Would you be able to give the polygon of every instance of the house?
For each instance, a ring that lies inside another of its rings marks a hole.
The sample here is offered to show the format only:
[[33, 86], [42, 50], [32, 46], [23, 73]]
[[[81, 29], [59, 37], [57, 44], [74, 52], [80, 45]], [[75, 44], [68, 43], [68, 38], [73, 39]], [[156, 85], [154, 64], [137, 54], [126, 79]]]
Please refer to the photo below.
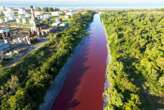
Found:
[[65, 15], [69, 16], [73, 16], [73, 11], [71, 10], [67, 10], [69, 11], [65, 11]]
[[4, 43], [8, 43], [8, 39], [7, 41], [8, 38], [7, 38], [9, 35], [10, 29], [6, 28], [0, 28], [0, 36], [4, 41]]
[[15, 18], [14, 12], [13, 9], [9, 8], [7, 8], [6, 11], [3, 12], [6, 18], [12, 17], [10, 18]]
[[16, 21], [15, 16], [9, 16], [8, 19], [10, 21], [15, 21], [15, 19]]
[[27, 24], [28, 22], [26, 18], [22, 18], [22, 22], [23, 24]]
[[44, 14], [37, 16], [37, 19], [44, 20], [51, 18], [50, 17], [50, 15], [48, 14]]
[[71, 12], [66, 12], [66, 15], [71, 16], [74, 14]]
[[16, 21], [18, 24], [21, 23], [21, 19], [20, 18], [16, 18]]
[[16, 19], [15, 16], [14, 12], [12, 8], [7, 8], [7, 9], [3, 11], [4, 16], [4, 20], [5, 22], [14, 21]]
[[[11, 45], [7, 44], [0, 42], [0, 53], [4, 53], [10, 50], [10, 46]], [[0, 57], [1, 57], [1, 56], [0, 55]]]
[[6, 33], [10, 32], [10, 29], [6, 28], [0, 28], [0, 34], [4, 33], [5, 31]]
[[25, 16], [25, 18], [30, 18], [31, 17], [29, 13], [27, 13], [23, 16]]
[[39, 11], [35, 10], [35, 16], [39, 16], [43, 14], [43, 11]]
[[62, 19], [58, 17], [58, 18], [55, 19], [55, 22], [57, 22], [61, 23], [62, 21]]
[[4, 8], [2, 7], [0, 7], [0, 16], [3, 15]]
[[8, 18], [4, 18], [4, 22], [8, 22], [9, 21]]
[[56, 23], [52, 23], [52, 26], [57, 26], [61, 23], [58, 22], [54, 22]]
[[62, 23], [62, 19], [58, 18], [56, 18], [54, 23], [52, 23], [52, 26], [57, 26]]
[[67, 15], [64, 16], [65, 19], [69, 19], [71, 17]]
[[44, 14], [43, 17], [43, 19], [49, 19], [50, 17], [50, 15], [48, 14]]
[[61, 27], [66, 27], [67, 24], [66, 23], [62, 23], [58, 25]]
[[56, 12], [51, 12], [52, 17], [53, 16], [57, 16], [56, 17], [60, 16], [60, 12], [58, 11], [54, 11]]
[[27, 11], [25, 9], [21, 8], [18, 9], [18, 14], [21, 15], [26, 15], [27, 13]]
[[4, 23], [4, 20], [2, 19], [0, 19], [0, 23]]

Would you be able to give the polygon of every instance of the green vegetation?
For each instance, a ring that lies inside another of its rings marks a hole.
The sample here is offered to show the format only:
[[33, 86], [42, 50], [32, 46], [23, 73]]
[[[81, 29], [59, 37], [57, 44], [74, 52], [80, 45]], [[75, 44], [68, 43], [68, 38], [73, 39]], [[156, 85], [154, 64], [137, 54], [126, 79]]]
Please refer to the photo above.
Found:
[[113, 11], [105, 12], [100, 16], [105, 26], [108, 37], [108, 45], [111, 55], [111, 62], [108, 66], [107, 80], [109, 81], [110, 87], [106, 89], [104, 93], [108, 100], [104, 110], [154, 110], [162, 108], [164, 104], [163, 100], [164, 98], [164, 26], [164, 10], [140, 10], [142, 11], [136, 10], [132, 10], [130, 11]]
[[50, 34], [49, 37], [49, 42], [39, 49], [29, 54], [25, 57], [13, 67], [12, 67], [8, 69], [3, 68], [3, 66], [0, 66], [0, 110], [37, 110], [39, 105], [43, 100], [43, 96], [55, 77], [63, 66], [67, 60], [67, 59], [73, 51], [74, 47], [79, 43], [81, 39], [85, 37], [87, 33], [86, 29], [91, 21], [93, 16], [93, 12], [89, 11], [84, 12], [86, 13], [81, 13], [75, 14], [72, 18], [70, 22], [69, 28], [68, 28], [62, 32], [57, 34], [58, 35]]
[[45, 7], [42, 9], [46, 12], [51, 12], [56, 10], [52, 7]]

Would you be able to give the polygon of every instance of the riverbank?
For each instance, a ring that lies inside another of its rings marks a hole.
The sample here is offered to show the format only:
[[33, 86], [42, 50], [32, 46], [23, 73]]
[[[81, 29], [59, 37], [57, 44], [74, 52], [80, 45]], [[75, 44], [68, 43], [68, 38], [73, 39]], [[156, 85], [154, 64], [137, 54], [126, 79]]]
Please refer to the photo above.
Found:
[[68, 72], [67, 72], [71, 66], [71, 64], [74, 62], [72, 61], [74, 58], [74, 53], [77, 53], [78, 51], [81, 47], [81, 46], [84, 42], [85, 38], [82, 39], [82, 40], [74, 50], [73, 52], [68, 59], [61, 70], [60, 71], [59, 73], [55, 78], [53, 82], [47, 91], [46, 95], [45, 95], [43, 103], [40, 105], [39, 110], [51, 110], [54, 103], [61, 90], [62, 89], [66, 78], [67, 78], [68, 74]]
[[[2, 110], [9, 109], [16, 109], [33, 110], [37, 110], [39, 106], [39, 104], [43, 101], [43, 97], [45, 94], [48, 88], [52, 83], [53, 80], [59, 72], [59, 71], [63, 66], [73, 51], [75, 46], [80, 42], [82, 38], [86, 36], [87, 32], [86, 30], [93, 17], [93, 12], [89, 11], [79, 13], [73, 16], [71, 23], [69, 28], [64, 31], [56, 35], [56, 37], [52, 36], [52, 39], [49, 40], [49, 43], [46, 44], [46, 47], [44, 47], [38, 51], [39, 53], [32, 54], [22, 60], [23, 65], [20, 64], [15, 67], [11, 67], [15, 70], [14, 74], [12, 74], [11, 78], [8, 76], [9, 79], [5, 79], [7, 83], [4, 83], [4, 85], [1, 85], [0, 95], [2, 96], [0, 100], [1, 101], [0, 106]], [[43, 63], [40, 61], [43, 56], [43, 59], [45, 55], [49, 55]], [[37, 62], [32, 65], [28, 65], [28, 63], [35, 62], [33, 61]], [[35, 68], [31, 68], [34, 66], [39, 63], [40, 65]], [[7, 88], [12, 90], [8, 91], [4, 92]], [[57, 42], [53, 37], [58, 38]], [[11, 73], [9, 73], [14, 71], [7, 71], [10, 75]], [[37, 56], [36, 58], [32, 57], [33, 55]], [[24, 65], [27, 65], [29, 69], [25, 68], [26, 66]], [[49, 52], [53, 53], [50, 56], [49, 53]], [[56, 51], [49, 51], [53, 49]], [[36, 59], [28, 59], [30, 58], [34, 58]], [[14, 81], [14, 83], [9, 82]], [[15, 84], [11, 86], [10, 85], [12, 84]], [[30, 62], [25, 62], [28, 61]]]
[[[162, 58], [163, 60], [162, 54], [160, 50], [162, 47], [161, 43], [162, 33], [156, 32], [161, 29], [160, 25], [162, 25], [162, 10], [157, 13], [155, 13], [152, 11], [145, 10], [144, 12], [136, 10], [132, 11], [122, 11], [116, 10], [118, 11], [112, 11], [103, 13], [102, 18], [104, 22], [105, 27], [109, 36], [108, 38], [108, 42], [112, 56], [112, 60], [111, 65], [110, 63], [108, 67], [107, 80], [111, 82], [111, 87], [105, 90], [105, 94], [109, 98], [105, 106], [104, 110], [113, 109], [150, 109], [148, 110], [162, 109], [163, 107], [163, 85], [162, 81], [163, 77], [163, 64], [161, 64]], [[146, 22], [146, 24], [142, 25]]]
[[106, 38], [106, 40], [107, 44], [106, 42], [107, 51], [108, 55], [107, 53], [106, 67], [105, 78], [104, 87], [103, 98], [104, 102], [103, 100], [103, 108], [104, 110], [107, 105], [109, 101], [109, 97], [110, 98], [108, 94], [107, 90], [110, 89], [111, 85], [112, 86], [109, 80], [108, 81], [109, 77], [109, 74], [108, 76], [109, 72], [109, 67], [112, 61], [112, 58], [110, 49], [110, 45], [109, 44], [107, 31], [105, 27], [105, 25], [102, 18], [101, 19], [101, 14], [102, 14], [101, 12], [100, 17], [102, 23]]

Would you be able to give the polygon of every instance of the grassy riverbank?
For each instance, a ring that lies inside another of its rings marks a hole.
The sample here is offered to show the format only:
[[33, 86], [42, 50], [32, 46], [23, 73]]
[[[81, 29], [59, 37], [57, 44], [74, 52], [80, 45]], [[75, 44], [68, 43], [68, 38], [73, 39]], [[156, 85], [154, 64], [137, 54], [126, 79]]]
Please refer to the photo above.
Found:
[[163, 10], [141, 10], [143, 11], [137, 10], [133, 10], [129, 11], [113, 11], [105, 12], [100, 16], [105, 26], [108, 36], [108, 45], [110, 48], [112, 58], [111, 60], [111, 64], [108, 65], [107, 79], [111, 85], [108, 89], [106, 89], [104, 93], [108, 100], [104, 110], [117, 110], [115, 109], [124, 110], [142, 110], [140, 109], [151, 110], [160, 109], [164, 107], [164, 102], [163, 104], [164, 96], [164, 62], [163, 64], [164, 58], [164, 32], [163, 27], [164, 23]]
[[60, 33], [56, 34], [58, 35], [52, 35], [54, 34], [49, 35], [49, 42], [42, 47], [38, 50], [29, 54], [29, 55], [24, 58], [17, 64], [13, 67], [8, 69], [4, 69], [2, 66], [0, 69], [1, 74], [0, 81], [0, 109], [3, 110], [37, 110], [39, 106], [39, 105], [43, 100], [45, 94], [48, 87], [51, 85], [52, 81], [59, 72], [67, 60], [67, 59], [71, 54], [74, 49], [74, 48], [81, 40], [83, 38], [87, 35], [87, 28], [93, 17], [93, 12], [89, 11], [85, 11], [87, 12], [82, 12], [74, 15], [71, 20], [70, 23], [69, 28]]

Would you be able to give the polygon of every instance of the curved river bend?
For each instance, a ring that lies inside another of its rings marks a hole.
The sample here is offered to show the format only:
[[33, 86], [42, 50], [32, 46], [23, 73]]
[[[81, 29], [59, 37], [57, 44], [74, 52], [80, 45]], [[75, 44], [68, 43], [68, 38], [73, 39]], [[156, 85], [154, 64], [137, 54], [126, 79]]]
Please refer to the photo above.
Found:
[[102, 96], [104, 88], [105, 74], [106, 67], [107, 55], [106, 41], [105, 32], [102, 24], [101, 23], [100, 18], [98, 14], [97, 13], [94, 17], [93, 21], [90, 25], [89, 32], [89, 36], [84, 39], [80, 44], [79, 48], [73, 54], [71, 63], [72, 62], [66, 72], [67, 72], [67, 76], [64, 83], [63, 87], [61, 90], [54, 103], [53, 106], [52, 110], [102, 110], [103, 108], [103, 98]]

